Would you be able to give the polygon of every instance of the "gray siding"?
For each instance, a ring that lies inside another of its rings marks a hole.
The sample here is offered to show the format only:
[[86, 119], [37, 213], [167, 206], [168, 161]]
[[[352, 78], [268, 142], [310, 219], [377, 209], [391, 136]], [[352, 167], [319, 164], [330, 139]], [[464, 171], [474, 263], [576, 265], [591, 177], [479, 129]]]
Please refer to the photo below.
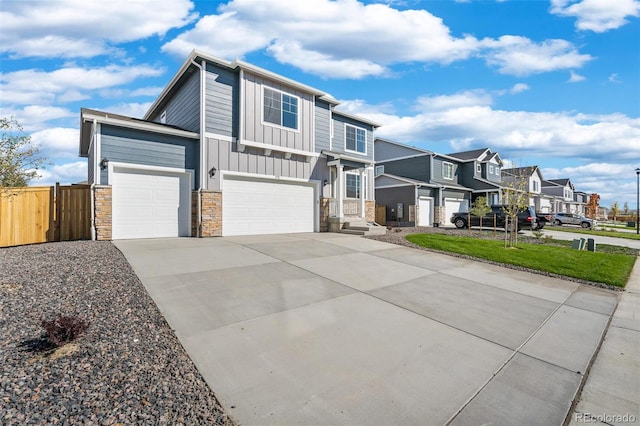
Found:
[[[409, 205], [415, 205], [415, 187], [411, 185], [409, 186], [384, 189], [376, 189], [375, 193], [376, 201], [376, 205], [382, 205], [386, 206], [386, 221], [409, 222]], [[403, 203], [403, 213], [401, 217], [397, 217], [397, 203]]]
[[[458, 184], [459, 174], [459, 165], [453, 161], [440, 158], [436, 156], [433, 162], [433, 180], [443, 183], [449, 183]], [[453, 180], [443, 178], [442, 169], [442, 163], [447, 162], [453, 164]]]
[[320, 101], [316, 101], [315, 108], [315, 151], [320, 152], [323, 150], [330, 150], [331, 146], [330, 133], [331, 120], [330, 107], [328, 103]]
[[423, 152], [416, 150], [412, 149], [409, 147], [405, 147], [387, 142], [379, 139], [375, 141], [375, 162], [381, 161], [421, 154]]
[[459, 166], [460, 174], [459, 183], [463, 185], [471, 188], [475, 188], [476, 181], [474, 177], [476, 172], [475, 171], [475, 162], [470, 162], [468, 163], [464, 163]]
[[[337, 114], [333, 114], [333, 122], [334, 132], [331, 150], [338, 153], [344, 153], [356, 157], [361, 157], [370, 161], [373, 161], [374, 143], [373, 126], [354, 120], [350, 118], [341, 116]], [[365, 129], [366, 131], [366, 154], [362, 154], [351, 151], [347, 151], [345, 145], [345, 126], [346, 124]]]
[[237, 137], [239, 111], [238, 104], [238, 89], [239, 83], [238, 76], [235, 72], [208, 64], [207, 68], [205, 89], [206, 109], [206, 131], [217, 134], [230, 137]]
[[[112, 126], [103, 125], [101, 127], [101, 154], [103, 158], [107, 158], [110, 162], [118, 162], [186, 169], [194, 170], [196, 179], [195, 187], [198, 187], [198, 140], [160, 134]], [[101, 184], [108, 184], [108, 170], [101, 170]]]
[[408, 158], [401, 160], [393, 161], [384, 163], [385, 173], [427, 182], [430, 180], [430, 155], [424, 155], [424, 156]]
[[438, 195], [438, 190], [435, 188], [429, 188], [421, 187], [423, 188], [418, 188], [418, 196], [429, 197], [433, 197], [431, 198], [437, 199]]
[[329, 178], [325, 160], [321, 161], [317, 158], [312, 158], [310, 162], [306, 162], [304, 157], [292, 155], [290, 159], [284, 159], [284, 153], [274, 151], [268, 156], [263, 155], [265, 150], [246, 147], [244, 152], [238, 152], [237, 143], [219, 139], [207, 138], [208, 168], [215, 167], [218, 171], [214, 177], [208, 179], [208, 189], [213, 190], [220, 190], [220, 171], [227, 171], [256, 174], [260, 175], [288, 177], [308, 180], [312, 179], [323, 180]]
[[174, 125], [186, 130], [198, 133], [200, 126], [199, 104], [200, 102], [200, 79], [199, 72], [194, 72], [187, 78], [185, 82], [178, 86], [177, 91], [172, 94], [165, 107], [158, 111], [158, 115], [151, 117], [151, 121], [160, 122], [160, 118], [163, 111], [166, 111], [166, 124]]
[[[314, 131], [315, 100], [313, 96], [255, 75], [245, 73], [244, 81], [240, 82], [244, 88], [244, 111], [240, 112], [244, 114], [244, 138], [251, 141], [308, 151], [314, 151], [313, 143]], [[263, 114], [263, 86], [274, 89], [299, 98], [298, 105], [298, 129], [295, 130], [268, 124], [263, 124], [262, 118]]]

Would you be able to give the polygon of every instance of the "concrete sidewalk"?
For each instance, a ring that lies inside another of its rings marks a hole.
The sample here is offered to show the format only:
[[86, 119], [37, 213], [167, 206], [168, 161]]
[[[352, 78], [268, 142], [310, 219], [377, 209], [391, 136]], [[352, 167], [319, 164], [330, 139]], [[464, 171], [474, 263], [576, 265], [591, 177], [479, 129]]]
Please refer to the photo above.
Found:
[[562, 425], [617, 304], [619, 293], [557, 279], [361, 238], [338, 234], [316, 233], [205, 239], [171, 239], [116, 241], [207, 382], [220, 398], [227, 412], [242, 424], [325, 424], [366, 425], [399, 424], [517, 424]]
[[569, 423], [575, 425], [587, 423], [615, 425], [622, 424], [640, 424], [640, 259], [636, 263], [626, 290], [622, 295], [607, 332], [603, 343], [592, 366]]

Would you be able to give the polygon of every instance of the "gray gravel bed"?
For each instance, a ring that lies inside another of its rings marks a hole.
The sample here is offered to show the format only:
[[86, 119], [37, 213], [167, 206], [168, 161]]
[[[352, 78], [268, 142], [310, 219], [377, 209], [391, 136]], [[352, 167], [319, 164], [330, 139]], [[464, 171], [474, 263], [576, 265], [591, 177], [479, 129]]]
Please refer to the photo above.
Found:
[[[0, 421], [1, 425], [55, 424], [140, 425], [213, 424], [232, 425], [216, 398], [199, 373], [128, 263], [116, 247], [109, 242], [78, 241], [46, 244], [0, 249]], [[53, 318], [58, 314], [77, 315], [91, 323], [86, 332], [73, 342], [57, 350], [46, 349], [40, 320]]]
[[[436, 252], [452, 256], [500, 266], [515, 270], [524, 271], [541, 275], [558, 278], [602, 288], [605, 288], [617, 291], [625, 291], [622, 288], [605, 284], [561, 275], [532, 269], [514, 265], [504, 264], [485, 259], [481, 259], [461, 254], [440, 251], [420, 246], [406, 240], [406, 236], [410, 234], [423, 233], [444, 234], [458, 236], [469, 236], [468, 231], [451, 228], [419, 227], [399, 227], [389, 229], [386, 235], [378, 236], [369, 236], [367, 238], [422, 250]], [[498, 231], [495, 236], [492, 231], [488, 230], [483, 231], [473, 230], [471, 235], [475, 238], [486, 239], [494, 239], [504, 240], [504, 233]], [[536, 239], [520, 236], [517, 241], [538, 244], [542, 242]]]

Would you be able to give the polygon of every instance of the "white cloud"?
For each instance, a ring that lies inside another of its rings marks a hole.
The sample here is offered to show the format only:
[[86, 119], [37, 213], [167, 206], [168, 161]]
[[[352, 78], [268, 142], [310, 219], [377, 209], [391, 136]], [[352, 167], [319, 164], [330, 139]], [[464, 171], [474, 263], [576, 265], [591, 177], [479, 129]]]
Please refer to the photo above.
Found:
[[579, 53], [575, 47], [568, 41], [559, 39], [547, 40], [540, 43], [536, 43], [527, 38], [518, 36], [503, 36], [496, 40], [490, 39], [483, 40], [483, 45], [490, 49], [485, 55], [488, 64], [498, 67], [499, 72], [503, 74], [521, 76], [566, 69], [582, 67], [585, 63], [593, 59], [591, 55]]
[[79, 129], [55, 127], [39, 131], [31, 134], [32, 142], [39, 147], [42, 154], [49, 159], [60, 158], [77, 157], [79, 150], [78, 144], [79, 142]]
[[586, 77], [583, 76], [578, 74], [572, 70], [570, 72], [570, 77], [568, 81], [568, 82], [572, 83], [579, 82], [586, 80]]
[[612, 83], [621, 83], [621, 82], [618, 77], [618, 75], [617, 73], [613, 73], [608, 77], [608, 81]]
[[123, 103], [104, 108], [105, 110], [113, 113], [127, 116], [137, 118], [142, 118], [151, 106], [153, 102], [149, 102], [145, 103]]
[[41, 105], [32, 105], [19, 109], [9, 109], [4, 107], [0, 108], [0, 114], [5, 117], [12, 116], [24, 127], [25, 131], [32, 132], [38, 131], [45, 128], [48, 121], [73, 117], [77, 117], [77, 112], [73, 112], [68, 109], [60, 107]]
[[88, 92], [95, 90], [104, 89], [129, 83], [141, 77], [151, 77], [160, 75], [165, 71], [161, 68], [148, 65], [127, 66], [117, 65], [108, 65], [103, 67], [93, 68], [83, 68], [76, 66], [67, 67], [48, 72], [36, 69], [28, 69], [0, 74], [0, 94], [6, 103], [10, 103], [16, 105], [37, 103], [68, 102], [90, 98]]
[[530, 88], [527, 84], [523, 83], [517, 83], [510, 89], [510, 93], [513, 94], [517, 94], [525, 91], [530, 90]]
[[640, 16], [640, 2], [636, 0], [551, 0], [551, 13], [563, 16], [568, 16], [577, 18], [576, 23], [576, 28], [580, 30], [587, 30], [600, 33], [619, 28], [629, 22], [627, 18]]
[[160, 2], [155, 0], [111, 0], [107, 2], [76, 0], [57, 0], [36, 2], [12, 1], [3, 2], [0, 20], [3, 24], [3, 29], [0, 35], [0, 51], [16, 57], [90, 57], [114, 51], [108, 43], [120, 43], [143, 39], [154, 35], [163, 36], [169, 29], [183, 26], [197, 18], [192, 12], [194, 5], [188, 0], [176, 0]]
[[87, 181], [88, 175], [87, 159], [78, 161], [54, 165], [38, 171], [40, 177], [30, 182], [31, 185], [43, 185], [41, 186], [53, 185], [57, 182], [64, 185], [83, 182]]
[[441, 19], [425, 10], [398, 10], [387, 4], [364, 4], [355, 0], [309, 0], [302, 2], [295, 0], [234, 0], [217, 8], [219, 13], [202, 17], [194, 27], [163, 45], [162, 50], [183, 57], [196, 48], [230, 60], [264, 48], [280, 62], [293, 65], [305, 71], [327, 78], [359, 78], [388, 74], [395, 63], [412, 62], [447, 64], [477, 56], [485, 57], [489, 65], [498, 66], [500, 73], [522, 75], [579, 67], [592, 57], [579, 53], [572, 44], [563, 40], [550, 40], [537, 43], [525, 37], [504, 36], [498, 39], [485, 39], [481, 41], [470, 35], [455, 37]]

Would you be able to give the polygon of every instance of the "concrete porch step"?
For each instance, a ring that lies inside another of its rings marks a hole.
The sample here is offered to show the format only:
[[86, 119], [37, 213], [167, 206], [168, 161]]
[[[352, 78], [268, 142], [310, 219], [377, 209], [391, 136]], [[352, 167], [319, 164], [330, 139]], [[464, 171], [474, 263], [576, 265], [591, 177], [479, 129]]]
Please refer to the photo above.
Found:
[[340, 232], [342, 233], [356, 235], [362, 235], [366, 236], [373, 235], [385, 235], [387, 231], [385, 227], [379, 225], [373, 222], [369, 223], [363, 220], [357, 220], [355, 221], [349, 221], [344, 223], [342, 228]]

